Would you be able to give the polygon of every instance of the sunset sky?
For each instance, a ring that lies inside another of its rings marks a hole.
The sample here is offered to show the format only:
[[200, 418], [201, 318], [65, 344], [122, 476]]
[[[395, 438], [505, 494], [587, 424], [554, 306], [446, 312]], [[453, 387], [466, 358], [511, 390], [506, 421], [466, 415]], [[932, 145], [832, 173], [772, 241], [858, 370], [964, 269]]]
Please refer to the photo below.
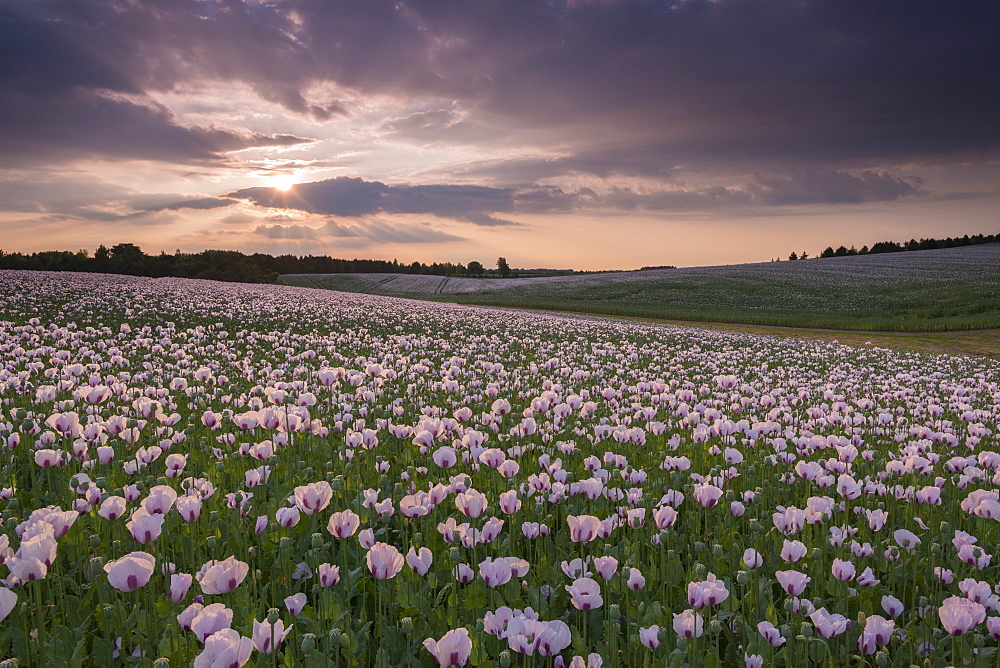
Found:
[[0, 6], [0, 248], [6, 251], [73, 250], [130, 241], [150, 253], [211, 249], [492, 264], [502, 254], [512, 266], [590, 269], [764, 261], [796, 251], [923, 237], [1000, 232], [1000, 4], [986, 1], [773, 0], [563, 1], [477, 0], [5, 0]]

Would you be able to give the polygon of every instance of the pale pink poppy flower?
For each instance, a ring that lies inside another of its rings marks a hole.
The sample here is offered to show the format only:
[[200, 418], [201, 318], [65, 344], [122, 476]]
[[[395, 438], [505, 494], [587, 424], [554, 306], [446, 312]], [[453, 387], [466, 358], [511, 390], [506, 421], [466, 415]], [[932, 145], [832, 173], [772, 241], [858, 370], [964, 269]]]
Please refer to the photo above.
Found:
[[428, 572], [432, 564], [433, 558], [433, 554], [430, 549], [426, 547], [421, 547], [418, 552], [411, 546], [406, 556], [406, 562], [417, 575], [423, 576]]
[[453, 575], [461, 584], [466, 584], [472, 581], [475, 577], [475, 573], [469, 565], [464, 563], [459, 563], [453, 570]]
[[595, 570], [599, 576], [606, 580], [610, 579], [618, 569], [618, 560], [611, 556], [596, 557], [592, 562]]
[[881, 602], [881, 606], [885, 612], [895, 619], [903, 612], [904, 608], [903, 603], [898, 599], [890, 595], [883, 595]]
[[820, 608], [809, 615], [818, 633], [823, 637], [828, 639], [841, 634], [848, 630], [851, 625], [851, 621], [842, 615], [829, 613], [825, 608]]
[[986, 551], [979, 547], [970, 543], [962, 545], [959, 549], [958, 554], [959, 558], [966, 563], [975, 566], [981, 570], [987, 567], [990, 563], [992, 559], [992, 555], [987, 553]]
[[479, 564], [479, 571], [480, 575], [488, 587], [493, 588], [505, 584], [510, 581], [513, 576], [513, 572], [510, 563], [504, 558], [493, 559], [488, 558]]
[[712, 484], [697, 484], [694, 489], [694, 497], [697, 503], [705, 508], [716, 506], [724, 491]]
[[577, 516], [567, 515], [567, 520], [570, 530], [570, 535], [571, 541], [576, 542], [588, 543], [596, 537], [601, 525], [601, 520], [595, 516], [587, 515], [583, 515]]
[[952, 596], [945, 600], [938, 610], [939, 617], [943, 628], [952, 636], [961, 636], [974, 629], [986, 619], [986, 608], [981, 604], [964, 597]]
[[193, 576], [189, 574], [172, 574], [170, 578], [170, 584], [168, 596], [172, 602], [177, 603], [183, 600], [187, 595], [193, 581]]
[[803, 592], [806, 586], [812, 579], [801, 572], [790, 570], [784, 571], [776, 571], [775, 575], [784, 591], [791, 596], [798, 596]]
[[466, 665], [470, 657], [472, 649], [472, 642], [466, 628], [449, 630], [439, 641], [429, 637], [423, 641], [423, 646], [431, 653], [438, 665], [444, 668], [460, 668]]
[[197, 603], [193, 603], [180, 613], [176, 617], [178, 623], [184, 631], [192, 631], [191, 625], [193, 621], [204, 608], [204, 604]]
[[404, 564], [404, 557], [394, 546], [380, 542], [374, 544], [369, 550], [366, 556], [366, 562], [371, 573], [377, 579], [390, 579], [400, 572]]
[[780, 555], [783, 560], [793, 563], [800, 561], [807, 555], [808, 551], [807, 547], [800, 541], [790, 541], [785, 538]]
[[470, 490], [458, 494], [455, 499], [455, 503], [457, 507], [463, 514], [472, 519], [480, 517], [485, 511], [488, 506], [488, 502], [485, 495], [475, 490]]
[[160, 536], [165, 519], [163, 515], [152, 515], [147, 513], [144, 508], [140, 508], [132, 514], [132, 518], [125, 525], [135, 540], [141, 544], [148, 544]]
[[178, 513], [185, 522], [191, 522], [196, 520], [200, 517], [202, 508], [202, 500], [200, 496], [196, 495], [188, 495], [175, 500], [175, 507]]
[[640, 642], [649, 649], [656, 649], [660, 646], [659, 633], [661, 629], [658, 625], [652, 625], [651, 627], [645, 628], [639, 628], [639, 634]]
[[630, 568], [626, 584], [628, 588], [634, 591], [637, 591], [645, 586], [646, 581], [640, 570], [637, 568]]
[[754, 569], [760, 567], [763, 563], [763, 557], [756, 549], [748, 548], [743, 553], [742, 561], [747, 568]]
[[866, 623], [863, 636], [870, 636], [873, 642], [878, 645], [887, 645], [893, 634], [895, 626], [895, 622], [877, 615], [871, 615], [866, 618]]
[[843, 582], [847, 582], [853, 579], [856, 574], [856, 566], [851, 562], [835, 558], [832, 564], [832, 573], [836, 579]]
[[682, 612], [673, 614], [673, 629], [678, 636], [686, 638], [697, 638], [701, 637], [704, 631], [704, 619], [702, 614], [698, 613], [690, 609]]
[[320, 585], [324, 587], [331, 587], [337, 584], [340, 579], [339, 566], [326, 563], [319, 565], [318, 570], [320, 581]]
[[271, 654], [280, 646], [291, 630], [293, 625], [285, 627], [283, 620], [277, 620], [273, 626], [267, 621], [259, 622], [255, 619], [253, 625], [252, 639], [253, 647], [262, 654]]
[[294, 527], [300, 520], [300, 511], [296, 506], [279, 508], [275, 514], [275, 518], [280, 527], [287, 528]]
[[780, 647], [786, 643], [786, 639], [782, 637], [779, 630], [771, 623], [767, 621], [760, 621], [757, 626], [758, 631], [763, 638], [773, 647]]
[[293, 493], [293, 502], [300, 511], [307, 515], [312, 515], [326, 508], [329, 504], [333, 495], [333, 490], [329, 483], [325, 481], [318, 481], [307, 485], [294, 488]]
[[435, 464], [442, 468], [449, 468], [455, 465], [457, 461], [457, 454], [454, 448], [447, 446], [443, 446], [434, 451], [432, 458]]
[[347, 510], [333, 513], [329, 519], [327, 528], [329, 533], [338, 538], [346, 538], [352, 536], [357, 530], [360, 524], [360, 519], [358, 515], [351, 510]]
[[121, 517], [127, 509], [126, 500], [120, 496], [108, 496], [97, 511], [99, 515], [109, 521], [113, 521]]
[[233, 617], [233, 611], [220, 603], [215, 603], [197, 609], [189, 624], [190, 629], [196, 636], [200, 642], [205, 643], [208, 638], [221, 630], [230, 628]]
[[300, 613], [307, 603], [307, 598], [305, 594], [301, 592], [299, 592], [284, 599], [285, 606], [289, 613], [294, 617]]
[[509, 490], [499, 495], [499, 503], [501, 511], [507, 514], [513, 514], [520, 510], [522, 503], [518, 497], [517, 490]]
[[118, 590], [125, 592], [131, 592], [147, 584], [155, 568], [156, 561], [154, 557], [144, 552], [133, 552], [119, 559], [111, 561], [104, 565], [104, 569], [108, 576], [109, 583]]
[[360, 545], [365, 549], [369, 549], [377, 543], [374, 535], [374, 531], [370, 528], [363, 530], [358, 533], [358, 540]]
[[690, 606], [695, 610], [699, 610], [705, 607], [719, 603], [725, 600], [729, 596], [729, 592], [722, 581], [719, 581], [715, 575], [710, 573], [705, 581], [695, 582], [689, 583], [687, 591], [687, 600]]
[[195, 576], [196, 580], [204, 593], [214, 595], [227, 593], [235, 589], [243, 581], [249, 570], [249, 565], [231, 556], [222, 561], [211, 560], [205, 563]]
[[14, 608], [16, 606], [18, 598], [16, 593], [5, 587], [0, 587], [0, 622], [7, 618], [7, 617]]
[[520, 469], [518, 462], [512, 459], [506, 459], [497, 468], [497, 469], [501, 476], [507, 479], [511, 479], [517, 475]]
[[253, 640], [242, 636], [234, 630], [228, 628], [218, 631], [206, 640], [204, 649], [194, 660], [193, 668], [239, 668], [248, 662], [254, 649]]
[[569, 668], [602, 668], [604, 664], [603, 659], [598, 653], [590, 653], [585, 660], [585, 658], [579, 655], [574, 656], [569, 665]]

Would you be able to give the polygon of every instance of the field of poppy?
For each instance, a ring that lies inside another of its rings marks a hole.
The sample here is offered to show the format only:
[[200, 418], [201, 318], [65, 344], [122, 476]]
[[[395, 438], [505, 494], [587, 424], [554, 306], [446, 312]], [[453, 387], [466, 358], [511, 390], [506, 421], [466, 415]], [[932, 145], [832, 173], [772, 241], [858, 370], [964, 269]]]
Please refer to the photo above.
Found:
[[1000, 243], [945, 249], [761, 263], [528, 278], [493, 279], [389, 274], [306, 274], [281, 276], [285, 284], [363, 293], [484, 305], [529, 307], [563, 311], [691, 321], [870, 331], [945, 331], [1000, 328]]
[[993, 666], [1000, 640], [1000, 456], [1000, 362], [628, 322], [600, 321], [286, 287], [64, 273], [0, 272], [0, 520], [0, 631], [0, 665], [65, 666], [623, 666]]

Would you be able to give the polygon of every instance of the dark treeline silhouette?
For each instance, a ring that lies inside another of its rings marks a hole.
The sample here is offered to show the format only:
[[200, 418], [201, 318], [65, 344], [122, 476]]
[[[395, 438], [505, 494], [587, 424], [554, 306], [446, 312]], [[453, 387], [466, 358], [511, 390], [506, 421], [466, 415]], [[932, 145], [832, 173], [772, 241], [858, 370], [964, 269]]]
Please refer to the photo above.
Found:
[[828, 247], [818, 256], [822, 258], [885, 253], [958, 247], [1000, 242], [1000, 234], [990, 235], [977, 234], [960, 237], [948, 237], [943, 239], [925, 238], [918, 240], [914, 239], [901, 243], [890, 241], [884, 241], [873, 244], [871, 248], [863, 246], [860, 250], [853, 246], [849, 248], [842, 245], [838, 248]]
[[148, 255], [133, 243], [119, 243], [108, 248], [102, 244], [92, 256], [86, 251], [45, 251], [28, 254], [0, 252], [0, 269], [95, 272], [154, 277], [178, 277], [254, 283], [276, 283], [281, 274], [374, 273], [394, 273], [454, 276], [482, 276], [498, 274], [503, 270], [486, 269], [477, 261], [470, 262], [468, 267], [450, 262], [426, 264], [418, 262], [402, 264], [395, 260], [341, 259], [324, 256], [271, 255], [258, 253], [248, 255], [238, 251], [222, 250], [207, 250], [197, 253], [184, 253]]

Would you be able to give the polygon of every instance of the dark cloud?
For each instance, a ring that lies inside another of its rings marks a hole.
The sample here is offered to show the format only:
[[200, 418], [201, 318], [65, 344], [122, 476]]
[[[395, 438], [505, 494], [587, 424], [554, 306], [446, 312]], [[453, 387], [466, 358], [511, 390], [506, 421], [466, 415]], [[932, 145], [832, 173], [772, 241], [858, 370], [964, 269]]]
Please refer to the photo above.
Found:
[[189, 209], [202, 210], [208, 210], [230, 206], [235, 203], [234, 199], [214, 197], [187, 197], [179, 195], [161, 194], [150, 194], [133, 199], [130, 203], [133, 209], [145, 211], [155, 211]]
[[[672, 169], [726, 165], [744, 170], [817, 167], [861, 168], [919, 160], [933, 162], [996, 148], [1000, 138], [996, 73], [1000, 68], [995, 28], [1000, 22], [1000, 5], [989, 2], [913, 2], [904, 7], [882, 0], [694, 0], [547, 3], [524, 0], [375, 0], [371, 2], [172, 0], [149, 3], [14, 0], [0, 16], [2, 105], [3, 150], [23, 156], [34, 145], [44, 154], [71, 135], [71, 147], [131, 157], [138, 153], [165, 160], [207, 160], [236, 147], [261, 142], [222, 131], [185, 128], [154, 107], [99, 95], [102, 90], [136, 95], [193, 81], [240, 82], [292, 112], [322, 120], [347, 112], [343, 100], [316, 98], [310, 87], [327, 82], [358, 92], [459, 101], [468, 112], [467, 119], [448, 109], [431, 109], [389, 122], [385, 128], [417, 142], [469, 134], [477, 115], [490, 114], [495, 131], [534, 129], [576, 132], [570, 158], [537, 165], [550, 173], [580, 171], [598, 175], [669, 174]], [[136, 138], [149, 138], [148, 147], [127, 150]], [[16, 129], [28, 138], [20, 144], [9, 139]], [[655, 143], [637, 160], [633, 149]]]
[[[318, 228], [300, 224], [282, 225], [258, 225], [252, 233], [272, 239], [323, 240], [338, 239], [353, 239], [367, 243], [434, 243], [463, 240], [462, 238], [427, 226], [418, 226], [389, 223], [377, 220], [370, 220], [353, 224], [345, 224], [331, 220]], [[352, 247], [361, 247], [356, 242]]]
[[[89, 157], [152, 160], [182, 163], [219, 163], [227, 152], [262, 146], [287, 146], [311, 141], [288, 134], [266, 135], [237, 129], [184, 126], [170, 110], [143, 97], [142, 65], [120, 48], [127, 40], [109, 39], [104, 27], [67, 19], [17, 13], [0, 7], [0, 150], [6, 167], [39, 165]], [[43, 7], [32, 4], [29, 10]]]
[[642, 189], [614, 187], [602, 195], [586, 187], [570, 192], [551, 185], [513, 188], [455, 185], [394, 186], [347, 177], [296, 185], [287, 190], [265, 187], [246, 188], [230, 193], [224, 197], [249, 201], [261, 207], [297, 210], [315, 214], [357, 217], [379, 214], [428, 214], [484, 226], [517, 225], [515, 221], [492, 215], [497, 213], [538, 214], [579, 211], [682, 211], [750, 206], [778, 206], [816, 204], [851, 204], [894, 200], [904, 197], [927, 194], [920, 183], [903, 180], [884, 172], [864, 171], [859, 174], [829, 170], [820, 172], [803, 171], [779, 175], [758, 174], [749, 182], [733, 187], [716, 186], [697, 188]]
[[514, 207], [514, 191], [510, 189], [463, 185], [434, 185], [394, 186], [375, 181], [366, 181], [359, 178], [340, 177], [329, 180], [298, 184], [284, 191], [268, 187], [251, 187], [229, 193], [226, 197], [248, 200], [259, 206], [266, 207], [296, 209], [310, 213], [354, 217], [376, 214], [427, 214], [489, 226], [515, 224], [511, 221], [494, 217], [488, 214], [512, 211]]

